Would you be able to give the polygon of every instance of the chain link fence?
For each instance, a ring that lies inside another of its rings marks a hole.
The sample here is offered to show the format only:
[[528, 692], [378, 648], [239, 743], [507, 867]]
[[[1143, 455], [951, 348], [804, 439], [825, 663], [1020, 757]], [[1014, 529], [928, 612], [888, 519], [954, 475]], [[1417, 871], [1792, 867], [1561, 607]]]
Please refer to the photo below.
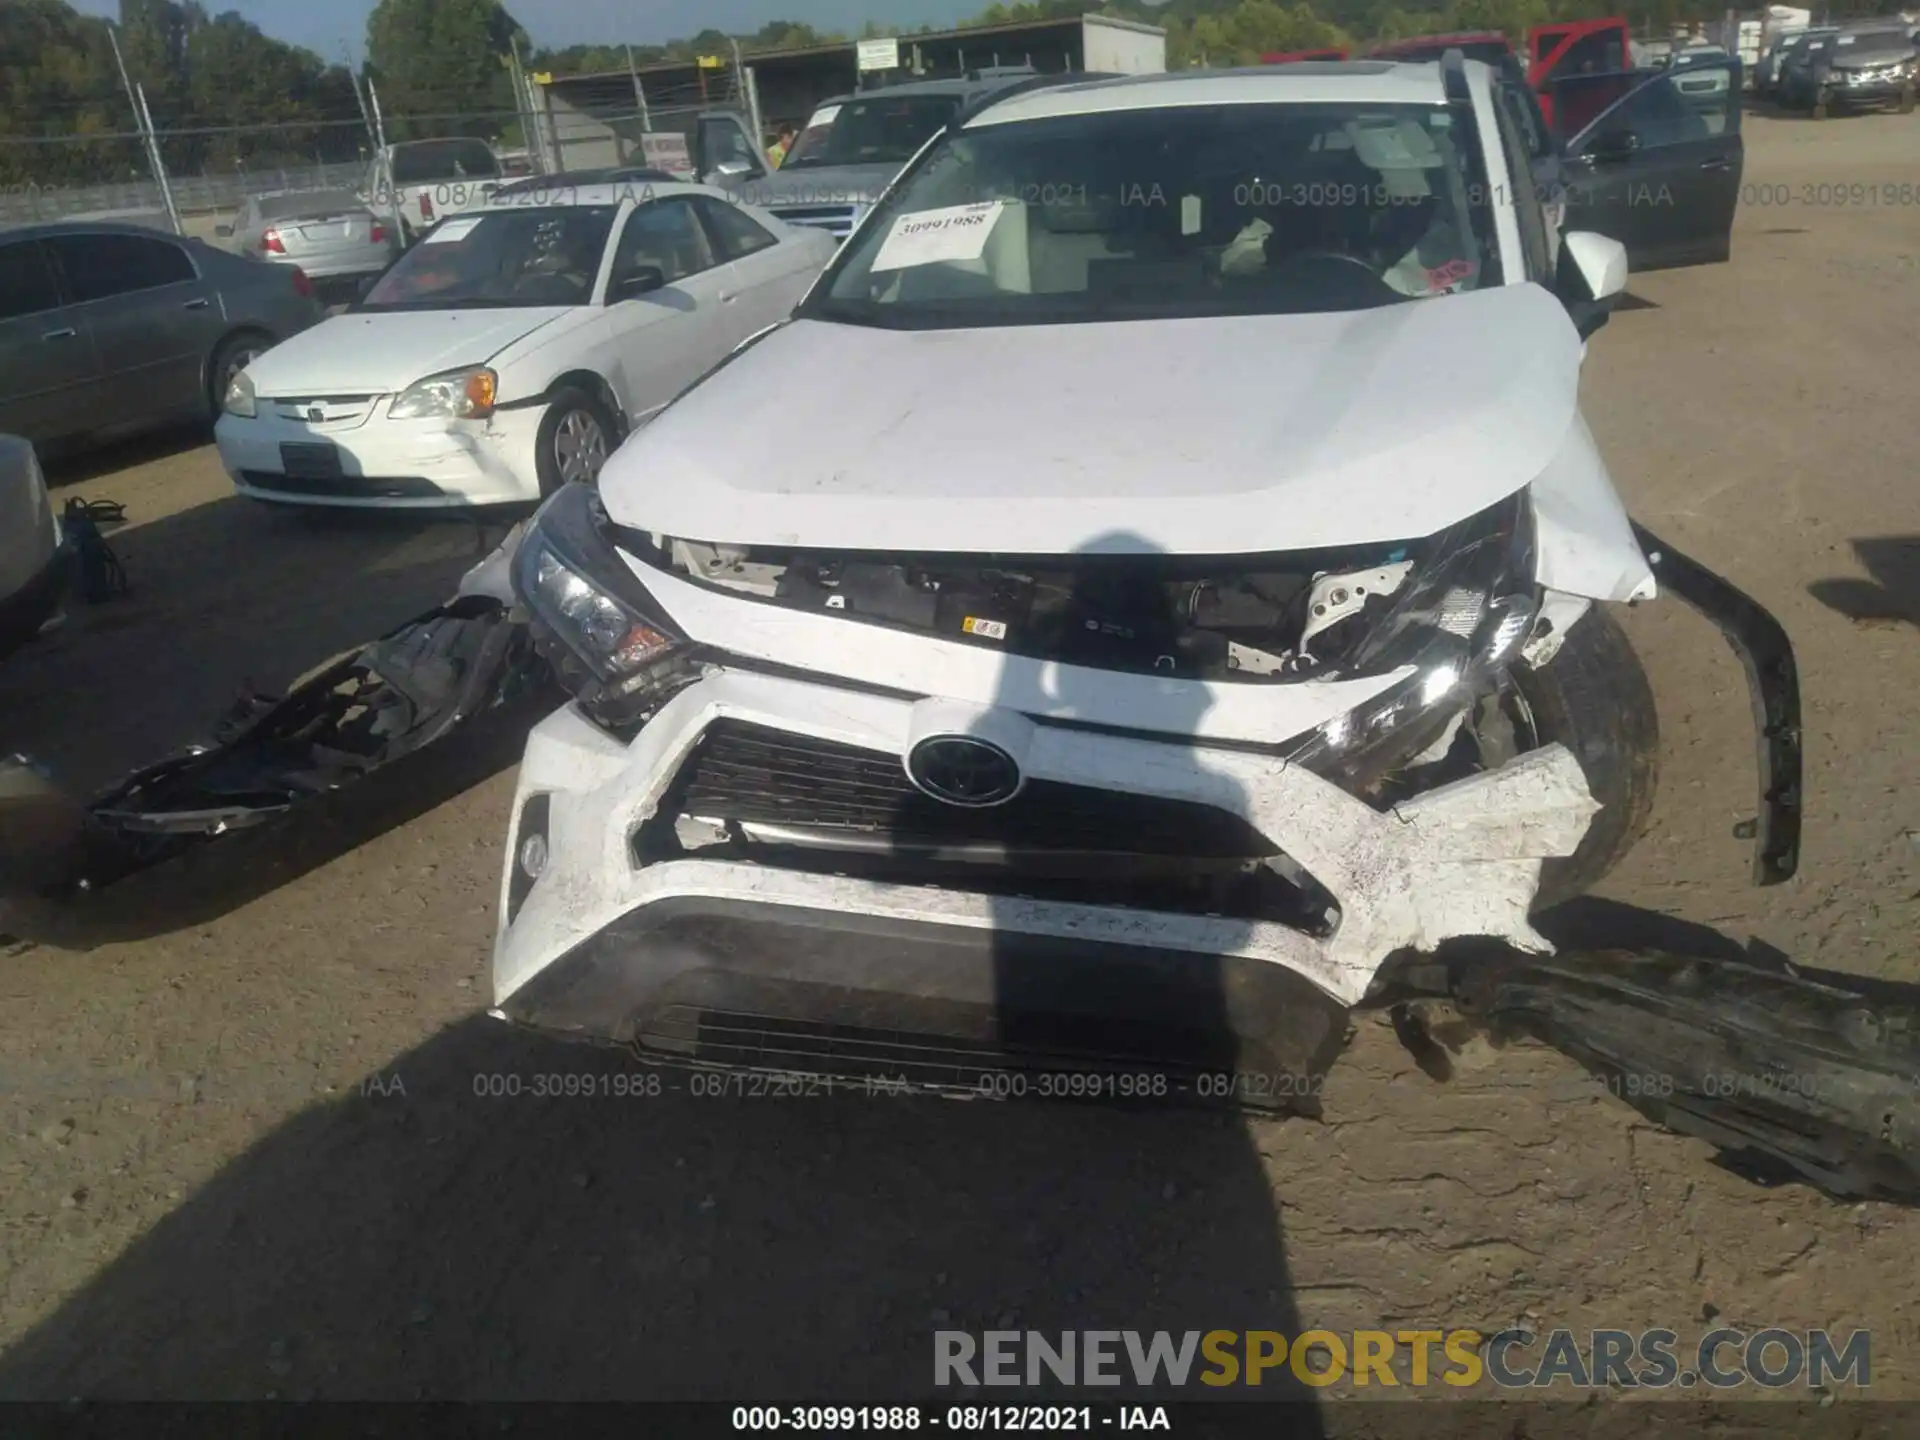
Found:
[[[363, 119], [168, 128], [163, 122], [154, 132], [168, 185], [157, 182], [146, 138], [134, 130], [89, 130], [87, 119], [75, 115], [67, 124], [51, 120], [43, 135], [0, 134], [0, 226], [83, 218], [116, 218], [171, 229], [167, 189], [186, 233], [209, 239], [249, 195], [286, 191], [364, 189], [375, 141]], [[484, 136], [499, 154], [524, 156], [524, 163], [506, 168], [506, 177], [644, 163], [661, 149], [643, 137], [677, 135], [691, 139], [698, 114], [720, 108], [746, 115], [751, 107], [743, 79], [728, 68], [685, 82], [644, 86], [628, 74], [599, 77], [584, 90], [529, 85], [522, 106], [485, 112], [447, 111], [430, 95], [392, 98], [383, 124], [388, 142], [448, 135]]]

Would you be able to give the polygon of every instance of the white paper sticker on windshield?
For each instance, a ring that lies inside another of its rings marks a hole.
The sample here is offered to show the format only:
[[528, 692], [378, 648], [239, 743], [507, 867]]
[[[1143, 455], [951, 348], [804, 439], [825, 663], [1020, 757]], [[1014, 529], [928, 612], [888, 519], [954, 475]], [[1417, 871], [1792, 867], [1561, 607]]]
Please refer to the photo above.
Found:
[[466, 217], [447, 220], [422, 239], [421, 244], [453, 243], [462, 240], [479, 224], [482, 217]]
[[1183, 236], [1198, 234], [1202, 228], [1202, 204], [1201, 197], [1197, 195], [1184, 195], [1181, 201], [1181, 232]]
[[842, 107], [836, 104], [822, 107], [813, 113], [806, 126], [809, 130], [830, 125], [837, 116]]
[[980, 259], [990, 234], [1007, 207], [1004, 201], [992, 201], [911, 213], [897, 218], [871, 266], [874, 273], [941, 262]]

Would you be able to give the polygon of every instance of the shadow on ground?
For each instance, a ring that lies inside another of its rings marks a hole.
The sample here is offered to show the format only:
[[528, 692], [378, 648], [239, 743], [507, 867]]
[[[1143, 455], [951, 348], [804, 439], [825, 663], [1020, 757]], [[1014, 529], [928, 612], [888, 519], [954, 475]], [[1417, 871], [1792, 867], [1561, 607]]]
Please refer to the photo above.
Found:
[[[1135, 1113], [1054, 1103], [693, 1094], [685, 1076], [633, 1068], [620, 1055], [545, 1042], [476, 1015], [401, 1057], [357, 1094], [305, 1111], [226, 1168], [0, 1360], [0, 1396], [20, 1397], [706, 1398], [932, 1398], [935, 1330], [1290, 1328], [1291, 1296], [1269, 1190], [1244, 1127], [1225, 1117], [1167, 1110]], [[599, 1095], [535, 1099], [541, 1075], [583, 1076]], [[662, 1094], [604, 1094], [613, 1078], [658, 1074], [669, 1088]], [[1279, 1399], [1271, 1372], [1257, 1396]]]
[[1860, 539], [1852, 542], [1855, 554], [1870, 578], [1840, 577], [1817, 581], [1809, 586], [1809, 593], [1828, 607], [1853, 620], [1864, 623], [1906, 623], [1920, 626], [1920, 535]]
[[133, 468], [166, 460], [204, 446], [212, 441], [212, 427], [204, 422], [172, 426], [82, 448], [72, 448], [43, 455], [43, 466], [49, 487], [60, 501], [60, 490], [121, 474]]

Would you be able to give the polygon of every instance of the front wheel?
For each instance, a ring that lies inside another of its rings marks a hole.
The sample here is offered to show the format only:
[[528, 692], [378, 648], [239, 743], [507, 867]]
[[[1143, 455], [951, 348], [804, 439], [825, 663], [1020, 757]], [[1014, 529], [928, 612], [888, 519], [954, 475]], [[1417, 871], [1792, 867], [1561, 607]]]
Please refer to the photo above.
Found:
[[542, 496], [552, 495], [564, 485], [576, 482], [595, 483], [606, 460], [617, 445], [617, 425], [603, 403], [583, 390], [565, 389], [553, 396], [537, 434], [537, 468]]
[[1597, 603], [1573, 625], [1555, 656], [1543, 667], [1515, 666], [1512, 680], [1527, 708], [1537, 744], [1562, 743], [1578, 760], [1594, 798], [1601, 806], [1574, 855], [1546, 861], [1535, 905], [1544, 908], [1589, 891], [1620, 862], [1644, 833], [1650, 817], [1658, 779], [1659, 729], [1653, 692], [1642, 665], [1615, 617]]

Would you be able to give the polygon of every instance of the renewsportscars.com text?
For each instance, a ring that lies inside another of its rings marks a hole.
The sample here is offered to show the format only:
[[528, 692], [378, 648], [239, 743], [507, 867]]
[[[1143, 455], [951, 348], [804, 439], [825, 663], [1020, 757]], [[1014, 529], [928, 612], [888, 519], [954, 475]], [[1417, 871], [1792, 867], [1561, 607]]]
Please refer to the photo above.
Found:
[[1721, 1326], [1687, 1342], [1674, 1330], [1480, 1331], [1471, 1329], [1307, 1331], [1291, 1336], [1275, 1331], [939, 1331], [934, 1334], [935, 1384], [942, 1387], [1119, 1386], [1260, 1387], [1263, 1383], [1388, 1388], [1442, 1385], [1459, 1389], [1488, 1385], [1501, 1389], [1692, 1388], [1868, 1386], [1871, 1382], [1871, 1333], [1771, 1328], [1744, 1331]]

